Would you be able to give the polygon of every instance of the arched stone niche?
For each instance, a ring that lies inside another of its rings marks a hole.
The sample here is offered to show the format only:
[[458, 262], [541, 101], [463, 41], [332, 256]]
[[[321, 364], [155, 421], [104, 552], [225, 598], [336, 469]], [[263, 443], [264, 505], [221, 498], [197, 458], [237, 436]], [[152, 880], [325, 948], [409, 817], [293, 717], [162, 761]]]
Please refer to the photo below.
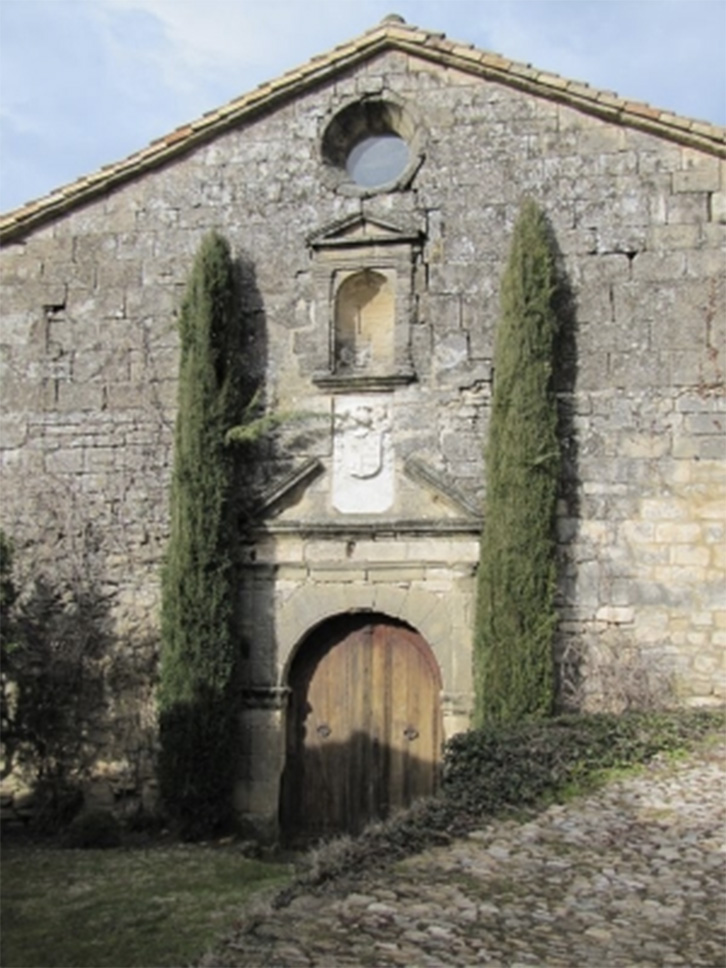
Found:
[[338, 283], [334, 301], [334, 368], [336, 372], [375, 371], [390, 371], [394, 364], [395, 290], [395, 270], [380, 270], [366, 268], [359, 271], [343, 271], [336, 274]]
[[368, 389], [387, 389], [415, 378], [411, 363], [410, 344], [415, 302], [413, 298], [415, 272], [420, 259], [423, 233], [362, 216], [354, 216], [325, 227], [308, 238], [313, 253], [315, 288], [315, 317], [318, 322], [315, 383], [324, 388], [347, 390], [357, 387]]

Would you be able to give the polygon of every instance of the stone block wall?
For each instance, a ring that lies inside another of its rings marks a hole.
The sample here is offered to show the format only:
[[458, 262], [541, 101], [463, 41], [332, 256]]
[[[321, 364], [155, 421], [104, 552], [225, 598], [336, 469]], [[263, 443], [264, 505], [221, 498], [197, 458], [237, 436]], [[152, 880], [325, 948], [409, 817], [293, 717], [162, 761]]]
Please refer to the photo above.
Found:
[[[578, 542], [567, 551], [569, 576], [565, 578], [563, 636], [572, 648], [585, 651], [586, 695], [592, 703], [636, 706], [649, 698], [662, 699], [671, 689], [679, 700], [723, 702], [726, 672], [724, 574], [724, 541], [726, 533], [723, 450], [726, 400], [712, 391], [674, 393], [670, 396], [614, 392], [606, 396], [613, 409], [622, 409], [622, 425], [600, 458], [603, 475], [582, 482], [582, 516], [578, 526], [564, 517], [560, 523], [563, 534], [577, 526]], [[593, 413], [583, 427], [583, 432], [594, 424]]]
[[[560, 652], [571, 696], [589, 705], [634, 703], [647, 669], [652, 692], [667, 680], [685, 701], [722, 700], [726, 691], [724, 571], [724, 253], [726, 181], [723, 162], [709, 154], [558, 102], [397, 51], [379, 54], [248, 120], [15, 238], [2, 252], [2, 523], [23, 555], [51, 573], [94, 533], [93, 580], [110, 605], [120, 649], [154, 659], [157, 644], [159, 568], [165, 542], [177, 370], [176, 316], [193, 255], [204, 233], [215, 227], [229, 237], [255, 322], [248, 351], [270, 408], [318, 414], [314, 433], [285, 428], [270, 446], [264, 476], [269, 484], [313, 457], [322, 469], [300, 506], [279, 512], [288, 530], [270, 546], [262, 539], [246, 592], [250, 608], [267, 612], [251, 631], [255, 685], [283, 689], [286, 663], [305, 631], [326, 613], [369, 606], [403, 617], [424, 634], [434, 612], [430, 634], [452, 696], [451, 729], [465, 726], [468, 702], [473, 584], [472, 519], [455, 535], [414, 538], [396, 529], [407, 509], [401, 499], [384, 521], [370, 522], [369, 536], [345, 535], [346, 520], [330, 501], [336, 391], [315, 383], [325, 319], [309, 236], [354, 215], [402, 226], [422, 239], [412, 261], [408, 346], [414, 380], [395, 389], [392, 446], [399, 483], [406, 459], [420, 459], [471, 507], [480, 505], [500, 277], [521, 198], [531, 194], [549, 215], [572, 293], [575, 323], [562, 360], [568, 479], [559, 513], [562, 568]], [[359, 198], [334, 191], [325, 178], [319, 143], [328, 120], [354, 99], [373, 93], [407, 104], [423, 143], [424, 161], [408, 189]], [[279, 726], [279, 711], [256, 708], [262, 737]], [[152, 699], [144, 693], [142, 718], [153, 720]], [[429, 507], [423, 517], [452, 518]]]

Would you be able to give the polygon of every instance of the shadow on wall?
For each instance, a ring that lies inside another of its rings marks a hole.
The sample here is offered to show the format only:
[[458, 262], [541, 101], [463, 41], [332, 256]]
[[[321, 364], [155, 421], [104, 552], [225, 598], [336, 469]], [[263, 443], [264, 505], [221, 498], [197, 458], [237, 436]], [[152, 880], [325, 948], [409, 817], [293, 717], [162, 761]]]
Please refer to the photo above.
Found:
[[[142, 549], [126, 533], [135, 537], [152, 524], [143, 516], [145, 507], [128, 475], [108, 473], [103, 500], [117, 510], [113, 517], [104, 516], [80, 473], [57, 478], [22, 503], [8, 532], [18, 541], [18, 599], [12, 610], [12, 628], [3, 628], [2, 728], [4, 789], [22, 790], [31, 820], [37, 816], [49, 827], [63, 824], [85, 801], [129, 816], [158, 810], [156, 783], [158, 737], [153, 698], [158, 670], [159, 627], [151, 622], [146, 596], [140, 614], [129, 614], [118, 566], [108, 562], [124, 555], [131, 580], [148, 570], [148, 549]], [[265, 315], [252, 260], [243, 255], [235, 264], [239, 309], [248, 323], [241, 352], [252, 394], [263, 384], [267, 356]], [[237, 473], [242, 502], [238, 538], [248, 529], [252, 496], [265, 479], [258, 466], [259, 451], [269, 453], [272, 445], [262, 439], [252, 455], [241, 452]], [[158, 402], [145, 412], [148, 423], [158, 424]], [[249, 657], [249, 644], [241, 639], [241, 664]], [[129, 623], [132, 631], [119, 632], [118, 620]], [[164, 546], [167, 533], [152, 536]], [[227, 761], [224, 769], [229, 777], [235, 766]], [[240, 682], [232, 702], [239, 704]], [[167, 446], [158, 440], [156, 452]]]
[[[246, 370], [248, 411], [239, 415], [240, 424], [247, 425], [263, 419], [269, 404], [266, 388], [268, 349], [266, 312], [263, 298], [258, 286], [254, 259], [243, 253], [234, 263], [238, 310], [244, 320], [241, 354]], [[237, 588], [242, 586], [245, 545], [250, 543], [250, 534], [257, 524], [256, 511], [268, 480], [270, 462], [274, 461], [275, 447], [274, 436], [260, 425], [260, 431], [243, 441], [234, 444], [238, 458], [236, 463], [237, 489], [240, 498], [238, 528]], [[238, 611], [235, 618], [240, 634], [240, 684], [242, 688], [253, 679], [251, 667], [254, 645], [243, 635], [245, 602], [241, 595], [236, 595]]]
[[[252, 644], [245, 636], [245, 602], [241, 593], [244, 534], [253, 526], [260, 465], [268, 450], [264, 379], [267, 353], [266, 318], [253, 261], [245, 254], [231, 260], [227, 241], [212, 235], [203, 242], [190, 276], [181, 315], [182, 343], [169, 536], [162, 580], [162, 658], [159, 697], [159, 784], [164, 807], [172, 825], [185, 840], [224, 833], [233, 826], [233, 794], [238, 777], [239, 721], [245, 685], [249, 681]], [[210, 264], [224, 282], [223, 300], [210, 310], [209, 293], [217, 293]], [[234, 291], [228, 291], [230, 270]], [[200, 299], [202, 285], [210, 288]]]
[[[238, 453], [238, 486], [241, 497], [238, 537], [236, 619], [240, 643], [238, 687], [236, 713], [240, 716], [245, 708], [255, 708], [257, 689], [277, 685], [277, 657], [270, 644], [274, 642], [274, 599], [269, 582], [255, 582], [256, 543], [263, 526], [262, 511], [264, 496], [271, 483], [292, 466], [292, 460], [281, 452], [274, 400], [269, 399], [267, 382], [268, 354], [267, 316], [263, 297], [258, 285], [255, 261], [244, 252], [234, 263], [240, 311], [245, 319], [245, 342], [243, 353], [248, 370], [250, 410], [239, 418], [249, 425], [257, 422], [257, 431], [235, 445]], [[245, 754], [235, 767], [239, 774], [235, 779], [249, 782], [255, 766]], [[244, 752], [248, 745], [243, 737], [240, 747]]]
[[[244, 817], [251, 801], [259, 802], [260, 790], [272, 785], [277, 789], [282, 762], [279, 746], [279, 721], [286, 694], [279, 682], [275, 585], [269, 568], [259, 560], [259, 544], [276, 540], [267, 528], [267, 519], [300, 500], [310, 478], [288, 484], [312, 454], [323, 455], [330, 446], [330, 419], [307, 413], [279, 411], [279, 401], [270, 396], [268, 382], [268, 347], [265, 303], [257, 284], [255, 262], [245, 255], [236, 264], [241, 310], [248, 318], [247, 358], [255, 406], [246, 417], [260, 429], [240, 442], [240, 488], [245, 492], [239, 520], [238, 620], [240, 648], [239, 692], [235, 701], [240, 720], [240, 740], [233, 769], [241, 799], [237, 810]], [[297, 327], [294, 314], [280, 317], [279, 324]], [[270, 795], [269, 812], [273, 818], [277, 810], [276, 793]]]
[[[121, 812], [139, 814], [144, 810], [142, 788], [153, 781], [155, 734], [139, 710], [139, 695], [151, 696], [156, 660], [151, 643], [120, 643], [114, 635], [108, 599], [88, 576], [76, 576], [71, 583], [36, 575], [29, 587], [20, 588], [17, 599], [8, 613], [2, 638], [2, 773], [8, 789], [9, 813], [29, 822], [41, 832], [52, 832], [70, 821], [83, 804], [93, 802], [95, 789], [104, 807], [117, 807]], [[117, 770], [109, 772], [107, 764], [115, 761]]]
[[555, 343], [553, 380], [558, 403], [558, 433], [561, 451], [560, 478], [556, 530], [558, 563], [557, 600], [559, 619], [554, 645], [556, 706], [563, 710], [579, 708], [581, 701], [583, 660], [580, 635], [566, 630], [577, 618], [576, 580], [577, 576], [577, 547], [581, 518], [580, 495], [579, 446], [576, 416], [576, 389], [578, 373], [578, 328], [576, 299], [565, 267], [565, 260], [550, 224], [550, 243], [556, 259], [557, 287], [555, 298], [560, 327]]

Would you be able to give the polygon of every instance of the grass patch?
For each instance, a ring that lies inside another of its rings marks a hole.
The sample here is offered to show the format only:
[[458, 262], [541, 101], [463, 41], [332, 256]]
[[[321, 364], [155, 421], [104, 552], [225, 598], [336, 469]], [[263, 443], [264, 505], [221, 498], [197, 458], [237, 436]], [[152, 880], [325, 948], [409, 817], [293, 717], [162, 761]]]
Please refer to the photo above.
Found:
[[197, 960], [219, 935], [233, 927], [243, 902], [262, 889], [282, 886], [291, 876], [288, 866], [247, 859], [233, 847], [179, 845], [139, 849], [74, 850], [10, 843], [2, 848], [2, 963], [5, 968], [156, 968], [185, 965]]
[[276, 891], [272, 904], [281, 907], [297, 894], [322, 890], [328, 885], [386, 865], [476, 829], [493, 817], [528, 817], [547, 804], [582, 793], [658, 756], [674, 760], [691, 748], [707, 749], [710, 739], [724, 736], [724, 711], [697, 711], [606, 716], [573, 716], [497, 729], [473, 731], [454, 738], [447, 748], [444, 781], [440, 794], [385, 822], [371, 825], [358, 838], [344, 837], [309, 851], [294, 881], [287, 866], [247, 859], [233, 846], [178, 845], [140, 849], [73, 850], [34, 845], [6, 845], [2, 855], [2, 965], [6, 968], [167, 968], [197, 963], [204, 953], [245, 922], [244, 905], [267, 887]]

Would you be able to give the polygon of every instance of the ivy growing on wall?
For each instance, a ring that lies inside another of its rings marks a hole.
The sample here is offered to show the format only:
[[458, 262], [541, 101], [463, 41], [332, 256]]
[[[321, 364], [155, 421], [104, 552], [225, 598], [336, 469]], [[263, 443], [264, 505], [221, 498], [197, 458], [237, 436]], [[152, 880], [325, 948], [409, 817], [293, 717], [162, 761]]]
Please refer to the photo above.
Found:
[[558, 329], [556, 261], [545, 216], [533, 201], [525, 200], [514, 229], [508, 262], [502, 279], [500, 319], [496, 335], [493, 396], [486, 457], [486, 493], [478, 579], [475, 642], [476, 725], [504, 722], [550, 714], [554, 695], [552, 645], [555, 622], [555, 514], [560, 464], [556, 399], [553, 384], [553, 350]]
[[226, 441], [227, 432], [242, 420], [251, 396], [244, 358], [245, 323], [236, 298], [233, 265], [227, 240], [213, 232], [203, 239], [188, 280], [179, 323], [181, 349], [174, 463], [171, 488], [170, 535], [162, 578], [162, 649], [159, 695], [161, 752], [159, 775], [161, 791], [167, 810], [183, 835], [192, 839], [224, 828], [230, 820], [236, 741], [237, 706], [233, 694], [238, 691], [240, 647], [236, 609], [237, 568], [236, 561], [243, 490], [240, 471], [240, 451]]

